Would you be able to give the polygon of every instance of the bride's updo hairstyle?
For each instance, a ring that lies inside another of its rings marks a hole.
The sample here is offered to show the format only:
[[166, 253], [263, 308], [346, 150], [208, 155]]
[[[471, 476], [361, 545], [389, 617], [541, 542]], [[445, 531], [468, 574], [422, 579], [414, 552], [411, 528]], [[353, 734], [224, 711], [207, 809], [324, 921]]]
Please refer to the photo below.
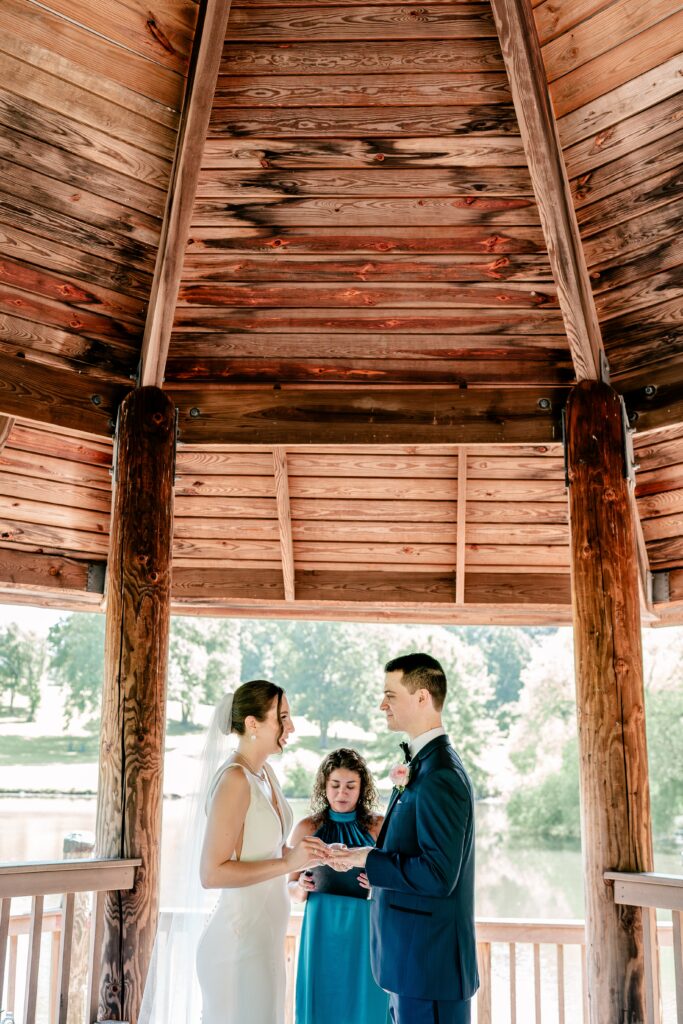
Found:
[[[246, 734], [246, 719], [252, 715], [259, 722], [264, 722], [274, 702], [277, 702], [277, 716], [280, 721], [280, 711], [284, 690], [275, 684], [265, 680], [251, 680], [240, 685], [234, 692], [231, 707], [221, 723], [222, 731], [228, 733], [233, 732], [241, 736]], [[278, 738], [279, 745], [283, 732], [283, 726], [281, 722]]]

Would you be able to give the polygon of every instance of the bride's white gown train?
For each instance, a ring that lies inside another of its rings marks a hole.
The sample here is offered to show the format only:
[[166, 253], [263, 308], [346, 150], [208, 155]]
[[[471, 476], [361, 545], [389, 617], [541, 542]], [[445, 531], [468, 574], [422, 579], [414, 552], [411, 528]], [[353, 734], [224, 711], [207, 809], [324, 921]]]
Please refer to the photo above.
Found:
[[[202, 993], [202, 1024], [284, 1024], [286, 980], [284, 946], [290, 907], [285, 874], [268, 881], [239, 888], [222, 890], [217, 904], [202, 934], [197, 951], [197, 971]], [[227, 770], [242, 770], [250, 785], [250, 802], [245, 821], [240, 861], [252, 861], [281, 858], [282, 849], [293, 823], [292, 812], [271, 769], [267, 767], [267, 777], [264, 781], [238, 763], [232, 762], [221, 767], [214, 777], [207, 802], [209, 806], [219, 780]]]

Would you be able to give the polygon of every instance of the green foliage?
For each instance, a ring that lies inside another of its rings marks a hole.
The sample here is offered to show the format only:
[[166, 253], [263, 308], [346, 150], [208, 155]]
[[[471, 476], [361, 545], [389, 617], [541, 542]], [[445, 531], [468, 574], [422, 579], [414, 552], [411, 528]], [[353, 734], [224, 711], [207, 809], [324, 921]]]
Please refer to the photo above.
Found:
[[79, 613], [67, 615], [50, 628], [48, 636], [49, 670], [51, 677], [60, 684], [65, 692], [65, 715], [68, 724], [76, 714], [83, 715], [99, 716], [104, 674], [104, 644], [105, 616], [94, 613]]
[[507, 807], [508, 819], [515, 834], [527, 840], [546, 842], [556, 842], [581, 841], [578, 757], [577, 742], [575, 738], [568, 741], [563, 751], [561, 769], [548, 775], [536, 784], [516, 791], [509, 799]]
[[315, 778], [315, 772], [308, 770], [300, 763], [294, 763], [287, 771], [283, 788], [283, 791], [286, 797], [292, 799], [309, 799], [311, 795]]
[[319, 622], [281, 622], [270, 625], [276, 666], [274, 680], [286, 689], [295, 714], [304, 716], [317, 724], [320, 731], [320, 748], [327, 749], [329, 725], [336, 721], [347, 721], [363, 728], [369, 728], [372, 708], [379, 702], [378, 667], [374, 657], [378, 644], [378, 638], [372, 627], [341, 623]]
[[189, 617], [174, 617], [171, 621], [169, 645], [168, 699], [180, 702], [183, 725], [191, 723], [198, 703], [216, 703], [224, 692], [235, 687], [240, 679], [239, 623], [231, 620], [218, 620]]
[[495, 713], [499, 726], [503, 732], [507, 733], [516, 715], [516, 707], [523, 684], [522, 675], [530, 660], [535, 641], [533, 631], [507, 627], [475, 626], [477, 627], [448, 627], [453, 631], [459, 632], [467, 644], [478, 648], [483, 655], [493, 688], [493, 694], [488, 706], [488, 710]]
[[8, 702], [9, 713], [15, 713], [15, 699], [19, 698], [28, 721], [33, 721], [40, 701], [40, 682], [45, 662], [45, 642], [35, 634], [23, 631], [15, 622], [0, 628], [0, 699]]
[[654, 834], [671, 840], [677, 825], [677, 819], [683, 819], [683, 688], [679, 683], [676, 688], [651, 692], [646, 695], [646, 714], [652, 819]]

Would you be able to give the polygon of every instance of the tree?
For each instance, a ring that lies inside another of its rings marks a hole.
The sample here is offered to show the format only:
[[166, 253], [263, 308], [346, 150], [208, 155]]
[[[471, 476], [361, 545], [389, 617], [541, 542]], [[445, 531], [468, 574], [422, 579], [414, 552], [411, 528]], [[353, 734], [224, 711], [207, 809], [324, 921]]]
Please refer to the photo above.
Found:
[[216, 703], [222, 694], [236, 686], [240, 677], [239, 622], [190, 617], [174, 617], [171, 621], [169, 648], [168, 699], [180, 702], [183, 725], [192, 722], [197, 703]]
[[33, 722], [40, 699], [40, 684], [45, 662], [45, 643], [42, 638], [33, 633], [23, 631], [15, 622], [0, 628], [0, 694], [9, 693], [9, 710], [14, 711], [16, 697], [23, 698], [27, 701], [27, 720]]
[[105, 616], [95, 613], [74, 613], [65, 616], [50, 628], [48, 636], [49, 672], [65, 691], [65, 713], [67, 724], [71, 721], [75, 714], [99, 716], [104, 676], [104, 650]]
[[342, 720], [366, 728], [370, 725], [370, 711], [378, 695], [372, 684], [377, 671], [373, 663], [373, 627], [339, 623], [298, 621], [270, 624], [269, 632], [273, 635], [276, 670], [274, 680], [287, 690], [294, 714], [305, 716], [320, 727], [320, 749], [327, 749], [330, 723]]
[[[507, 734], [515, 718], [516, 707], [523, 684], [522, 675], [531, 658], [538, 630], [493, 626], [475, 626], [471, 627], [446, 627], [462, 637], [468, 645], [477, 647], [483, 655], [493, 688], [493, 695], [488, 708], [496, 714], [500, 728]], [[545, 631], [552, 634], [556, 631]]]

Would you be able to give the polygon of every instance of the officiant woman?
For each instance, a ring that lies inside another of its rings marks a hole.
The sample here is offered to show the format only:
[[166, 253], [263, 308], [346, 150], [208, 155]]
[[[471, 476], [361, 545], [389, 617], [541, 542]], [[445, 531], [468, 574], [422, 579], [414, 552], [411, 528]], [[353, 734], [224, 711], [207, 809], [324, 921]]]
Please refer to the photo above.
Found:
[[[296, 1024], [385, 1024], [388, 1020], [388, 996], [375, 982], [371, 974], [369, 943], [369, 886], [365, 874], [352, 871], [342, 875], [331, 868], [316, 868], [311, 872], [291, 873], [289, 887], [293, 900], [306, 903], [300, 944], [296, 993]], [[298, 823], [290, 841], [293, 846], [306, 836], [316, 835], [326, 843], [342, 843], [349, 847], [374, 846], [384, 819], [375, 812], [377, 792], [365, 760], [354, 749], [340, 748], [327, 755], [320, 765], [315, 781], [311, 802], [312, 814]]]

